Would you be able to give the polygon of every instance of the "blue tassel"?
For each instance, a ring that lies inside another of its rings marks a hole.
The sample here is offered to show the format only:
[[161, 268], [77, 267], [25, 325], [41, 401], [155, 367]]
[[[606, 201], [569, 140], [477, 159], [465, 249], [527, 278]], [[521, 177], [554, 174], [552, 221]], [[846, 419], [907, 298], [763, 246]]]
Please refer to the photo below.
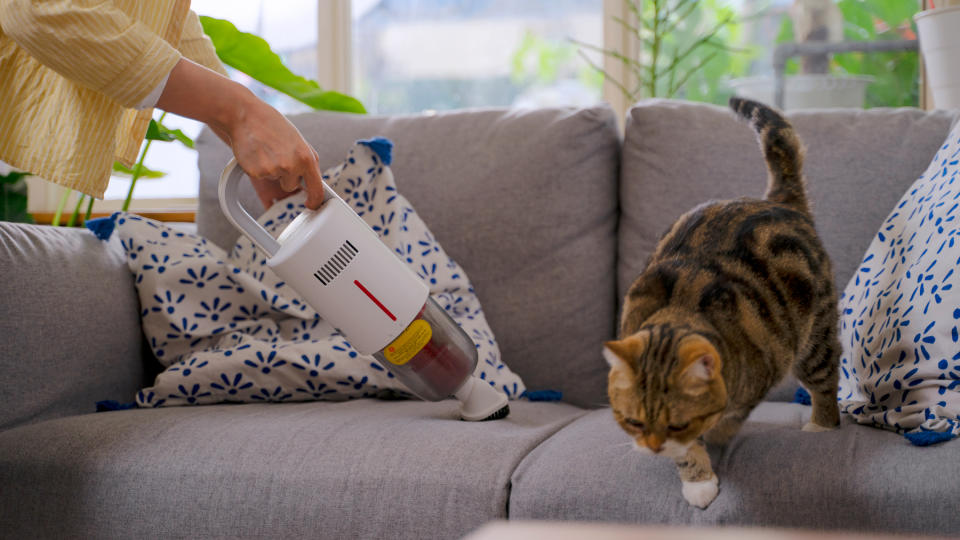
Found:
[[123, 410], [135, 408], [136, 406], [134, 402], [126, 403], [120, 403], [114, 400], [104, 400], [96, 403], [96, 412]]
[[526, 390], [520, 395], [521, 398], [525, 398], [530, 401], [558, 401], [562, 400], [562, 392], [553, 390], [532, 391]]
[[803, 388], [801, 387], [796, 390], [792, 403], [797, 403], [808, 406], [811, 405], [811, 395]]
[[904, 433], [904, 436], [913, 444], [917, 446], [926, 446], [950, 440], [956, 437], [952, 432], [922, 431]]
[[98, 239], [104, 241], [109, 239], [115, 229], [116, 219], [120, 212], [116, 212], [109, 217], [97, 218], [86, 221], [85, 226], [96, 235]]
[[377, 154], [384, 165], [390, 165], [392, 161], [392, 151], [393, 143], [388, 139], [381, 137], [376, 137], [371, 139], [358, 141], [358, 143], [368, 146]]

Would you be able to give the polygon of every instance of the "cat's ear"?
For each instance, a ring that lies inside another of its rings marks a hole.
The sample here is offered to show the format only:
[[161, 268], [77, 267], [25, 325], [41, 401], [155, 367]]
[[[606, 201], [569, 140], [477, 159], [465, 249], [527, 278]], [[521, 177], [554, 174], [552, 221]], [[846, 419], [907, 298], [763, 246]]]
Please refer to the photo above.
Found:
[[609, 379], [609, 384], [613, 387], [624, 389], [629, 388], [632, 384], [634, 371], [629, 360], [633, 348], [629, 342], [625, 341], [606, 341], [602, 351], [604, 357], [610, 366]]
[[719, 376], [722, 367], [719, 353], [707, 339], [698, 335], [693, 335], [684, 339], [680, 344], [678, 350], [679, 360], [682, 367], [682, 378], [691, 383], [706, 383]]
[[633, 371], [629, 361], [632, 351], [632, 347], [625, 341], [608, 341], [604, 343], [603, 351], [603, 355], [612, 370], [617, 370], [624, 369]]
[[686, 375], [703, 381], [707, 381], [715, 377], [718, 370], [719, 360], [712, 354], [706, 353], [693, 360], [685, 371]]

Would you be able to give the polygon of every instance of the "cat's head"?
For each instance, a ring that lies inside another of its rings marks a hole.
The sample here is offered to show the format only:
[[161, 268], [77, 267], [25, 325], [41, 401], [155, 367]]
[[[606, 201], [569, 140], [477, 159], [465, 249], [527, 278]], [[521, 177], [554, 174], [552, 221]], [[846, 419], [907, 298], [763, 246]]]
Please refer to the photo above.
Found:
[[621, 340], [605, 342], [603, 353], [610, 366], [608, 393], [615, 419], [634, 440], [638, 448], [675, 457], [681, 457], [692, 442], [716, 424], [727, 404], [726, 387], [721, 373], [722, 359], [716, 347], [702, 335], [690, 330], [672, 328], [666, 324], [642, 328], [639, 332]]

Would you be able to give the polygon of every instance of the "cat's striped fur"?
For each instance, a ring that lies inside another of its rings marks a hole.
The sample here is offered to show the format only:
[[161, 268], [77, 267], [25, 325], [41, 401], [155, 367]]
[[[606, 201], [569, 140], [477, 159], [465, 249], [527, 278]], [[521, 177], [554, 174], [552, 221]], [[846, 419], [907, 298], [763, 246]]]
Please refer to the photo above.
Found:
[[732, 437], [748, 414], [790, 369], [811, 393], [814, 408], [808, 430], [833, 429], [840, 419], [836, 400], [839, 354], [837, 301], [829, 258], [817, 235], [807, 199], [803, 171], [804, 147], [789, 123], [777, 111], [753, 101], [732, 98], [730, 107], [755, 129], [770, 174], [765, 200], [749, 199], [704, 203], [685, 214], [667, 231], [625, 298], [618, 340], [606, 343], [604, 353], [611, 365], [609, 395], [615, 419], [636, 440], [637, 446], [672, 456], [677, 463], [687, 500], [698, 506], [706, 506], [717, 494], [717, 481], [701, 441], [724, 443]]

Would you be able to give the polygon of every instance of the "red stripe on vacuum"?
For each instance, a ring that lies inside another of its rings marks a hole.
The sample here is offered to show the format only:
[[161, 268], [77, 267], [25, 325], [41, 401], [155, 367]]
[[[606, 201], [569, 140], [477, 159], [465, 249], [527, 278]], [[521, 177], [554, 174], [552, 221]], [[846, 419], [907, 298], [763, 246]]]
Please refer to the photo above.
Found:
[[358, 280], [354, 280], [354, 284], [374, 302], [391, 320], [396, 321], [397, 319], [374, 295], [361, 284]]

